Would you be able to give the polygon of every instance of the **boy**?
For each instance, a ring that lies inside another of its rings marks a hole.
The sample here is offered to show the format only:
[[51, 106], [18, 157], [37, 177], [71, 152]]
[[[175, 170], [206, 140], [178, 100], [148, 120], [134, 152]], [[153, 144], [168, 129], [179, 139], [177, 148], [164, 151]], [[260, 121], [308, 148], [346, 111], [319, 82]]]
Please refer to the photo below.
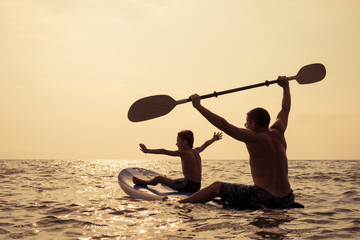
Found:
[[182, 192], [194, 192], [198, 191], [201, 187], [201, 173], [202, 169], [200, 153], [210, 145], [214, 142], [222, 138], [222, 132], [214, 133], [213, 138], [207, 141], [201, 146], [193, 149], [193, 145], [194, 139], [193, 132], [189, 130], [183, 130], [178, 133], [177, 138], [176, 146], [178, 147], [178, 150], [174, 151], [163, 149], [148, 149], [144, 144], [140, 144], [140, 150], [145, 153], [158, 154], [162, 154], [172, 156], [179, 156], [181, 159], [182, 169], [184, 178], [178, 179], [171, 179], [160, 175], [150, 180], [143, 180], [133, 176], [133, 183], [140, 185], [155, 185], [161, 183], [166, 185], [175, 190]]

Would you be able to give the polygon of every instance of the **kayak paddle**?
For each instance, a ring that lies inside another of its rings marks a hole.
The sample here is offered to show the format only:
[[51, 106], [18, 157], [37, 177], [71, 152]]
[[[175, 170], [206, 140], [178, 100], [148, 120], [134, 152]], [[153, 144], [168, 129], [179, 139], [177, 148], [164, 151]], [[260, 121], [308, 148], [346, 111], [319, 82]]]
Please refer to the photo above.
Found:
[[[153, 96], [146, 97], [138, 100], [132, 104], [128, 112], [128, 119], [133, 122], [138, 122], [147, 120], [159, 117], [168, 114], [176, 105], [186, 103], [192, 100], [189, 98], [176, 101], [171, 97], [167, 95], [155, 95]], [[315, 64], [310, 64], [303, 67], [298, 71], [297, 75], [288, 77], [289, 81], [294, 79], [300, 84], [307, 84], [314, 83], [320, 81], [324, 78], [326, 74], [326, 70], [323, 64], [319, 63], [313, 63]], [[235, 92], [263, 86], [268, 86], [271, 84], [278, 83], [278, 80], [273, 80], [271, 81], [265, 81], [265, 82], [242, 87], [204, 95], [200, 96], [201, 99], [204, 99], [221, 95]]]

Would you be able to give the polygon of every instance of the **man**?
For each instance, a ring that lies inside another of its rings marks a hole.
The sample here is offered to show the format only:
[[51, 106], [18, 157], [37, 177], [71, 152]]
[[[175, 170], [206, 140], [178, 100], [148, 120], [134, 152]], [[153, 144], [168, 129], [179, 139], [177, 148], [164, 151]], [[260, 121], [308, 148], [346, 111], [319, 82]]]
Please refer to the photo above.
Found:
[[217, 197], [221, 197], [224, 205], [228, 205], [236, 207], [253, 209], [264, 208], [288, 208], [293, 206], [294, 202], [294, 196], [288, 178], [288, 162], [286, 152], [287, 145], [284, 135], [287, 126], [291, 103], [290, 91], [288, 80], [285, 76], [278, 76], [278, 85], [283, 88], [283, 96], [281, 109], [274, 124], [269, 127], [270, 117], [267, 111], [262, 108], [256, 108], [247, 113], [245, 128], [239, 128], [229, 123], [223, 118], [206, 109], [200, 102], [200, 98], [197, 94], [190, 96], [193, 106], [212, 124], [223, 131], [230, 136], [245, 143], [249, 154], [249, 161], [254, 185], [235, 184], [220, 182], [216, 182], [185, 199], [181, 200], [182, 203], [205, 203]]

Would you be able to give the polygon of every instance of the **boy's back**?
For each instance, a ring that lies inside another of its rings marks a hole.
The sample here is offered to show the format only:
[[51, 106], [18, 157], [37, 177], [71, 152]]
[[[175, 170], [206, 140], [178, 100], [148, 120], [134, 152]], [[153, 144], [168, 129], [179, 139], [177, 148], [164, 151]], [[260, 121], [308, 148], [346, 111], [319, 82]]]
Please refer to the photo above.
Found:
[[193, 149], [185, 150], [183, 155], [181, 157], [182, 169], [184, 176], [184, 178], [193, 182], [197, 183], [201, 182], [202, 169], [201, 158], [198, 149], [196, 148], [197, 149]]

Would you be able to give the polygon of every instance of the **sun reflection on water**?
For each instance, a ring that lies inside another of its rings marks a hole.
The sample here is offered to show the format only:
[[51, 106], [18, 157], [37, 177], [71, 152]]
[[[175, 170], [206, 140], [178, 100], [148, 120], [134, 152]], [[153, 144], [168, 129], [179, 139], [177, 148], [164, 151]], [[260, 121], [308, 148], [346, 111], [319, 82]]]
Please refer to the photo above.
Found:
[[[30, 238], [42, 240], [54, 236], [58, 239], [175, 239], [180, 238], [211, 239], [244, 238], [253, 239], [274, 238], [309, 239], [319, 235], [335, 239], [341, 235], [350, 238], [359, 233], [358, 222], [359, 190], [355, 187], [360, 184], [358, 173], [360, 165], [356, 162], [333, 162], [327, 167], [326, 162], [310, 161], [290, 162], [292, 187], [297, 195], [297, 201], [304, 203], [306, 209], [242, 211], [221, 208], [208, 204], [181, 204], [174, 202], [152, 202], [133, 199], [126, 195], [118, 185], [117, 176], [122, 169], [129, 167], [143, 167], [175, 178], [181, 174], [181, 166], [179, 161], [167, 160], [108, 160], [39, 160], [2, 162], [0, 172], [3, 194], [0, 198], [0, 209], [4, 214], [0, 216], [0, 230], [5, 238]], [[203, 161], [204, 178], [203, 186], [220, 179], [231, 181], [251, 182], [247, 161], [222, 161]], [[337, 168], [339, 172], [332, 170]]]

